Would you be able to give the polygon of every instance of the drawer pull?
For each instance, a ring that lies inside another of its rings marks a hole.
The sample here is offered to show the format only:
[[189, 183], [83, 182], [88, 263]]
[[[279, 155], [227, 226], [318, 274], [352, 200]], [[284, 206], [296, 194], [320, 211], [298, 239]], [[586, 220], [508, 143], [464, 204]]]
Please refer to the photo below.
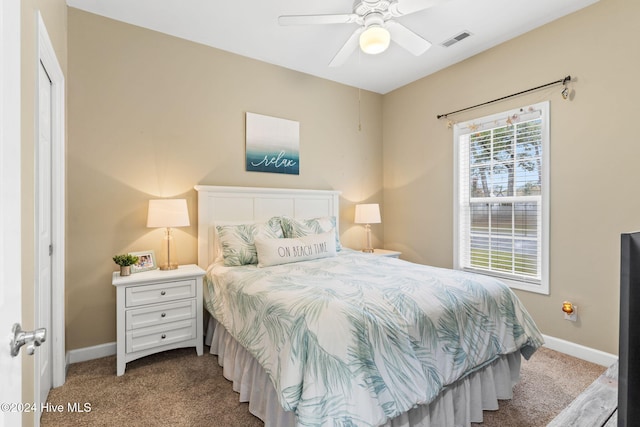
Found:
[[161, 339], [165, 339], [166, 338], [166, 334], [162, 334], [161, 337]]
[[161, 295], [164, 295], [162, 296], [166, 295], [166, 291], [162, 290], [164, 291], [161, 291]]
[[162, 318], [166, 317], [166, 313], [164, 312], [160, 314], [162, 315], [161, 316]]

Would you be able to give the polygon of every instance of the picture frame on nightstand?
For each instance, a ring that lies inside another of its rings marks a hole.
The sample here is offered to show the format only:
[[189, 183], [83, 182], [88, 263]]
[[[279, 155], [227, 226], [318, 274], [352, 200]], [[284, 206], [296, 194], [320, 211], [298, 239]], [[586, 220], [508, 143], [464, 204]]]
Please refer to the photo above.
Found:
[[145, 271], [154, 270], [158, 268], [156, 263], [156, 259], [155, 254], [153, 250], [146, 250], [148, 251], [130, 252], [131, 255], [135, 255], [139, 258], [137, 263], [131, 266], [131, 273], [137, 273]]

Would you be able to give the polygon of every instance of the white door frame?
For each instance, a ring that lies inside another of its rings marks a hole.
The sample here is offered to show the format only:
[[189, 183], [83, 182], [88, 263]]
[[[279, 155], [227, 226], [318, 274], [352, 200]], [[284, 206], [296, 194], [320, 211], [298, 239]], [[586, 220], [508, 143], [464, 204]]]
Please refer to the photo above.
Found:
[[[0, 372], [2, 376], [2, 384], [0, 388], [0, 402], [20, 402], [22, 398], [22, 369], [21, 356], [13, 358], [9, 355], [8, 347], [11, 330], [11, 324], [22, 321], [21, 226], [21, 78], [20, 72], [21, 38], [21, 6], [19, 0], [1, 0], [0, 5], [0, 198], [0, 327]], [[18, 412], [0, 411], [0, 427], [22, 426], [22, 414]]]
[[[38, 26], [38, 47], [37, 60], [43, 64], [51, 80], [52, 106], [51, 104], [52, 132], [52, 238], [53, 243], [52, 266], [52, 290], [51, 294], [52, 304], [52, 331], [47, 331], [47, 339], [51, 342], [52, 362], [52, 383], [54, 388], [64, 384], [66, 375], [64, 298], [65, 284], [65, 148], [66, 144], [65, 133], [65, 78], [58, 61], [40, 12], [38, 10], [37, 14]], [[36, 367], [36, 376], [35, 393], [39, 394], [39, 367]], [[38, 131], [36, 122], [36, 137]]]

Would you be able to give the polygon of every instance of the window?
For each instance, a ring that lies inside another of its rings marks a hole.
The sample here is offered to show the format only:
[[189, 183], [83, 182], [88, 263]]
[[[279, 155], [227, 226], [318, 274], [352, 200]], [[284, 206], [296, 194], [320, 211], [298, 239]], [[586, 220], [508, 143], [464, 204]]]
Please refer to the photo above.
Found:
[[548, 279], [549, 183], [548, 165], [549, 145], [548, 101], [516, 110], [454, 125], [455, 164], [454, 249], [454, 268], [500, 277], [512, 287], [545, 294], [549, 293]]

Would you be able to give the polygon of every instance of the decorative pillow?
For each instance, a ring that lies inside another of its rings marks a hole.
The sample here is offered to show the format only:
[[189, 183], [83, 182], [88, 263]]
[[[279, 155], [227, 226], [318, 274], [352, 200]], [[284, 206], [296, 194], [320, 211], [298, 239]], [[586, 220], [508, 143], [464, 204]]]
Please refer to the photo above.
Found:
[[258, 259], [258, 267], [262, 267], [296, 262], [329, 257], [336, 256], [335, 237], [335, 229], [325, 233], [316, 234], [295, 238], [286, 238], [280, 239], [266, 238], [262, 236], [256, 236], [255, 243]]
[[284, 237], [279, 217], [274, 217], [265, 223], [261, 223], [230, 225], [217, 225], [216, 227], [218, 240], [221, 247], [225, 266], [238, 266], [250, 264], [257, 264], [258, 260], [256, 249], [254, 241], [257, 236], [269, 238], [280, 239]]
[[330, 216], [306, 219], [296, 219], [285, 216], [281, 217], [282, 229], [283, 229], [285, 238], [294, 238], [303, 237], [308, 235], [324, 233], [334, 229], [336, 251], [341, 251], [341, 246], [339, 236], [335, 233], [336, 227], [336, 219], [334, 216]]

